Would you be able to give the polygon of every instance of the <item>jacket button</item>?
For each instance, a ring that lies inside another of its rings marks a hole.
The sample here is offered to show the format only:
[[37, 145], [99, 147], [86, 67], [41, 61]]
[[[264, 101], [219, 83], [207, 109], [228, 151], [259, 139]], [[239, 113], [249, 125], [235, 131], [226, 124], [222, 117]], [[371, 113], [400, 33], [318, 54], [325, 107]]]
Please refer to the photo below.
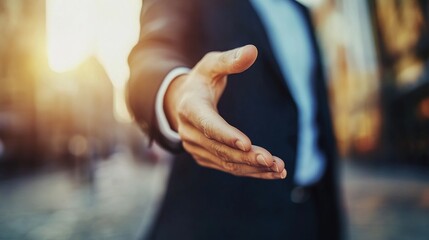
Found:
[[291, 192], [291, 201], [294, 203], [303, 203], [307, 201], [310, 197], [310, 193], [309, 190], [304, 187], [295, 187]]

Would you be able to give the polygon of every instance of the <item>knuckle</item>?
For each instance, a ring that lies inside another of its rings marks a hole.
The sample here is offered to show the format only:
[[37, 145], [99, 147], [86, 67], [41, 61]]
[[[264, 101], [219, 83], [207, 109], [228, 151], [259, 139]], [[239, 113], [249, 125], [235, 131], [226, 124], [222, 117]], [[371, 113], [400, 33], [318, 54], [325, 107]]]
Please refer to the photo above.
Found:
[[225, 54], [221, 54], [223, 55], [220, 55], [219, 59], [219, 63], [223, 64], [227, 64], [228, 63], [230, 58], [229, 55]]
[[237, 167], [235, 164], [228, 162], [223, 162], [222, 164], [224, 169], [228, 171], [229, 172], [233, 173], [238, 174]]
[[213, 143], [212, 146], [213, 151], [215, 155], [219, 158], [224, 161], [228, 161], [229, 159], [229, 155], [221, 145]]
[[210, 122], [207, 118], [201, 116], [198, 120], [198, 122], [205, 137], [209, 139], [212, 139], [212, 134]]
[[252, 156], [250, 154], [246, 153], [245, 154], [241, 154], [240, 156], [240, 160], [245, 164], [250, 166], [254, 165], [252, 160]]
[[218, 68], [222, 68], [224, 66], [228, 66], [229, 64], [228, 57], [224, 54], [223, 54], [218, 58], [218, 62], [217, 60], [216, 64]]

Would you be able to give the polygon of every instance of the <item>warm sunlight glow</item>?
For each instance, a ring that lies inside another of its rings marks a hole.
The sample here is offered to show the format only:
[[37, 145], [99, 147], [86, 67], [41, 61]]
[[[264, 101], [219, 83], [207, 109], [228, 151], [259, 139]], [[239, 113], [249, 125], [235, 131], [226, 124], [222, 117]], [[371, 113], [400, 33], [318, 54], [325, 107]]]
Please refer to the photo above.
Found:
[[96, 17], [95, 12], [95, 6], [96, 1], [82, 0], [47, 0], [46, 7], [48, 54], [49, 65], [51, 69], [57, 72], [61, 72], [73, 69], [86, 58], [93, 54], [94, 49]]
[[128, 118], [123, 114], [127, 113], [122, 92], [129, 75], [129, 69], [127, 63], [127, 57], [132, 47], [138, 39], [139, 29], [139, 17], [142, 0], [46, 0], [47, 27], [48, 55], [50, 69], [54, 71], [61, 72], [71, 70], [75, 68], [90, 56], [95, 56], [104, 68], [113, 84], [116, 92], [115, 101], [115, 113], [118, 118]]

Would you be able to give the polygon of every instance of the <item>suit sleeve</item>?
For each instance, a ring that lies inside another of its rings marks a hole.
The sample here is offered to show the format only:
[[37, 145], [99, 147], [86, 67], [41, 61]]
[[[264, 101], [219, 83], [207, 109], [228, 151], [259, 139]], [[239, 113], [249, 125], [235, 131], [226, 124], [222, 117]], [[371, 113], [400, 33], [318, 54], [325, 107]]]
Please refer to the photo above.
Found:
[[179, 150], [172, 144], [160, 133], [155, 114], [155, 101], [158, 90], [163, 80], [172, 69], [179, 67], [191, 67], [196, 63], [199, 56], [198, 45], [201, 37], [199, 23], [199, 7], [198, 0], [144, 0], [140, 19], [141, 27], [140, 37], [138, 42], [129, 55], [130, 77], [127, 88], [127, 101], [129, 109], [136, 122], [149, 137], [151, 142], [155, 140], [165, 148], [172, 151]]

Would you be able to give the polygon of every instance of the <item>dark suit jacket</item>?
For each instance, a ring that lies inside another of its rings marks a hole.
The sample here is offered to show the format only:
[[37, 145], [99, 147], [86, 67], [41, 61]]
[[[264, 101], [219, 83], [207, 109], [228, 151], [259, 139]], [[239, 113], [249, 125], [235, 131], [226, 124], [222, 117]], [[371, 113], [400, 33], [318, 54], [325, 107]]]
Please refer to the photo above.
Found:
[[[252, 43], [259, 49], [259, 57], [253, 66], [244, 73], [230, 76], [228, 84], [218, 106], [220, 114], [231, 124], [247, 134], [255, 145], [260, 145], [284, 160], [288, 171], [287, 180], [270, 181], [236, 177], [217, 171], [198, 166], [187, 153], [179, 152], [175, 160], [164, 201], [150, 235], [150, 239], [318, 239], [314, 236], [324, 236], [328, 239], [337, 239], [339, 234], [338, 202], [335, 175], [335, 163], [336, 153], [319, 53], [314, 35], [312, 35], [312, 44], [317, 60], [317, 66], [314, 70], [314, 90], [317, 104], [317, 123], [320, 128], [319, 143], [328, 160], [324, 181], [324, 195], [315, 200], [300, 204], [293, 203], [290, 197], [291, 191], [296, 187], [293, 182], [298, 134], [298, 116], [297, 107], [291, 95], [275, 59], [264, 29], [256, 13], [249, 2], [244, 0], [145, 0], [141, 17], [141, 33], [140, 40], [131, 53], [129, 60], [131, 71], [128, 92], [129, 106], [137, 121], [149, 136], [168, 149], [175, 150], [160, 134], [155, 117], [154, 104], [157, 91], [162, 81], [169, 71], [176, 67], [185, 66], [192, 67], [206, 53], [213, 50], [221, 51]], [[303, 6], [299, 7], [308, 20], [308, 26], [312, 34], [314, 33], [307, 10]], [[325, 212], [322, 220], [320, 212]]]

